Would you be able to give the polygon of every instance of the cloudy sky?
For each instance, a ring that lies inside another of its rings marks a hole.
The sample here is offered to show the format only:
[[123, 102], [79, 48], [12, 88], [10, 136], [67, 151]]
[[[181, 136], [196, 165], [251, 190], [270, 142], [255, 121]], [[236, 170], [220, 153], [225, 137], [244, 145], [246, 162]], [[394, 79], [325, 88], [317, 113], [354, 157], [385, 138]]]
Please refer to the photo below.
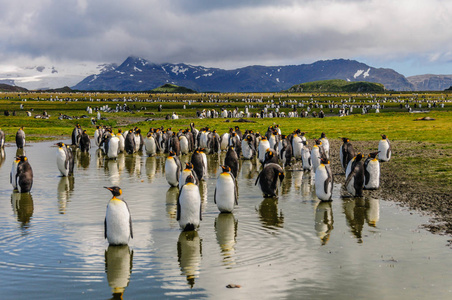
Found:
[[184, 63], [229, 69], [251, 65], [279, 65], [311, 63], [320, 60], [340, 58], [354, 59], [374, 67], [392, 68], [406, 76], [422, 74], [452, 74], [452, 1], [448, 0], [266, 0], [232, 0], [224, 1], [202, 0], [114, 0], [0, 0], [0, 71], [13, 70], [17, 66], [54, 65], [61, 69], [72, 68], [76, 73], [77, 68], [102, 63], [120, 63], [132, 54], [156, 63]]

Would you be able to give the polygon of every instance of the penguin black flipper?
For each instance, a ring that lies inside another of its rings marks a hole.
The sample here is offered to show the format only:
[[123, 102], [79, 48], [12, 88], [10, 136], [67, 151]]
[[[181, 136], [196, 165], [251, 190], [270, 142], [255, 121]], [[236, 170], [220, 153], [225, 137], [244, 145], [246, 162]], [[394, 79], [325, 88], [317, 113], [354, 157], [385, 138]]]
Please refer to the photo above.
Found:
[[176, 176], [178, 182], [179, 180], [179, 178], [181, 170], [181, 164], [180, 159], [176, 156], [174, 156], [174, 158], [176, 162], [177, 167]]
[[364, 164], [364, 171], [365, 185], [368, 185], [370, 178], [370, 174], [367, 169], [367, 165], [369, 164], [370, 159], [366, 159], [365, 163]]
[[256, 186], [258, 182], [260, 177], [261, 177], [261, 175], [263, 171], [261, 171], [258, 175], [258, 176], [255, 182], [255, 184]]
[[133, 231], [132, 224], [132, 220], [129, 207], [128, 206], [127, 201], [126, 203], [123, 199], [122, 201], [126, 204], [127, 209], [129, 213], [129, 219], [130, 235], [132, 239], [133, 237]]
[[354, 179], [354, 177], [357, 172], [358, 168], [354, 168], [350, 173], [346, 179], [345, 183], [345, 187], [347, 187], [350, 182], [353, 177]]
[[235, 205], [238, 205], [238, 194], [236, 181], [234, 179], [234, 199]]
[[183, 185], [179, 193], [177, 201], [177, 207], [176, 220], [179, 221], [180, 219], [181, 210], [180, 201], [180, 196], [182, 193], [184, 187]]
[[199, 213], [200, 221], [202, 221], [202, 201], [200, 201], [200, 208]]
[[388, 141], [387, 139], [388, 147], [386, 154], [386, 158], [389, 159], [389, 157], [391, 150], [391, 146], [389, 142], [389, 140]]
[[214, 196], [214, 204], [216, 204], [216, 189], [215, 187]]
[[104, 223], [104, 237], [106, 240], [107, 236], [107, 223], [106, 218], [105, 216]]
[[324, 183], [324, 190], [325, 194], [328, 194], [328, 186], [331, 181], [331, 177], [332, 178], [329, 170], [327, 169], [329, 168], [325, 168], [328, 176]]

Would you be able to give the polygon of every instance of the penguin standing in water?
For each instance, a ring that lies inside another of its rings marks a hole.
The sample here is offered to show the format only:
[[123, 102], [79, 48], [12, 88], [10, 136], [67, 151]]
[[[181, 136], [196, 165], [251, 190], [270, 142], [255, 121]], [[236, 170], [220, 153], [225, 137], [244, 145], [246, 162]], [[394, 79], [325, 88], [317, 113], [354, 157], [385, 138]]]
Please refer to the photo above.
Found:
[[16, 173], [17, 175], [17, 168], [20, 161], [20, 159], [17, 155], [13, 161], [11, 170], [10, 175], [10, 182], [13, 187], [14, 190], [18, 189], [17, 188]]
[[237, 154], [233, 146], [229, 146], [228, 148], [224, 162], [224, 165], [228, 166], [230, 169], [231, 174], [235, 177], [233, 178], [236, 179], [238, 175], [239, 165], [238, 155]]
[[197, 185], [199, 185], [199, 181], [197, 177], [196, 173], [193, 168], [193, 164], [191, 162], [187, 162], [186, 164], [185, 162], [185, 167], [182, 171], [179, 178], [179, 188], [180, 190], [185, 183], [188, 176], [191, 175], [194, 177], [194, 183]]
[[177, 216], [176, 218], [180, 226], [183, 231], [190, 231], [194, 230], [199, 226], [202, 219], [201, 210], [201, 198], [199, 188], [194, 182], [194, 177], [190, 175], [185, 179], [187, 180], [180, 191], [177, 203]]
[[179, 135], [179, 140], [180, 150], [181, 154], [185, 154], [185, 155], [189, 153], [189, 141], [185, 135], [181, 135], [180, 137]]
[[364, 189], [369, 190], [374, 190], [379, 188], [380, 180], [380, 164], [377, 157], [379, 152], [372, 152], [374, 153], [370, 153], [364, 163]]
[[258, 150], [258, 158], [261, 163], [264, 163], [265, 159], [265, 154], [267, 150], [268, 149], [270, 148], [270, 144], [267, 138], [268, 137], [263, 136], [262, 137], [259, 143]]
[[360, 152], [354, 159], [354, 160], [351, 166], [351, 171], [346, 178], [345, 186], [347, 190], [352, 196], [357, 197], [362, 197], [362, 193], [364, 185], [364, 167], [362, 159], [362, 155]]
[[16, 162], [18, 159], [17, 169], [14, 180], [15, 180], [15, 185], [19, 192], [22, 193], [26, 193], [30, 191], [32, 187], [33, 183], [33, 172], [31, 167], [26, 156], [20, 156], [16, 157]]
[[86, 130], [83, 130], [80, 140], [80, 149], [82, 153], [87, 152], [85, 153], [89, 152], [89, 151], [91, 147], [90, 139], [88, 135]]
[[379, 153], [378, 156], [380, 161], [385, 162], [389, 161], [391, 157], [391, 148], [389, 140], [386, 135], [382, 134], [381, 136], [382, 138], [379, 142], [378, 149]]
[[72, 145], [76, 145], [78, 147], [79, 145], [82, 132], [82, 130], [80, 124], [76, 124], [75, 128], [73, 129], [71, 137], [72, 143]]
[[199, 148], [195, 150], [191, 156], [191, 160], [190, 160], [193, 165], [193, 169], [194, 169], [199, 180], [202, 180], [204, 176], [204, 169], [207, 169], [207, 165], [205, 165], [204, 160], [202, 153], [202, 152]]
[[304, 141], [301, 143], [303, 146], [301, 150], [301, 154], [302, 164], [303, 171], [309, 171], [312, 169], [311, 152], [308, 147], [306, 141]]
[[104, 236], [108, 241], [110, 245], [128, 245], [129, 239], [133, 237], [132, 221], [130, 212], [127, 203], [123, 200], [119, 198], [122, 194], [121, 188], [117, 186], [110, 187], [103, 187], [111, 191], [113, 196], [107, 205], [105, 221], [104, 222]]
[[135, 151], [135, 141], [134, 134], [132, 129], [130, 129], [127, 134], [125, 138], [125, 146], [124, 144], [125, 152], [128, 154], [133, 154]]
[[315, 188], [316, 196], [322, 201], [331, 201], [332, 199], [333, 181], [333, 177], [329, 160], [324, 157], [320, 159], [320, 164], [315, 172]]
[[322, 155], [321, 153], [324, 153], [323, 148], [321, 150], [321, 143], [319, 140], [315, 139], [315, 143], [312, 148], [311, 151], [311, 160], [314, 171], [317, 169], [321, 162], [320, 163], [320, 159]]
[[18, 149], [23, 149], [25, 145], [25, 133], [22, 126], [16, 133], [15, 141], [16, 139], [16, 145]]
[[173, 151], [170, 151], [165, 163], [165, 176], [167, 181], [171, 186], [175, 187], [179, 185], [179, 177], [181, 170], [181, 163], [179, 159]]
[[111, 159], [115, 159], [118, 157], [119, 151], [119, 145], [120, 141], [118, 137], [114, 135], [111, 135], [107, 144], [108, 145], [107, 148], [109, 149], [106, 149], [107, 157]]
[[281, 138], [280, 143], [281, 147], [279, 153], [279, 157], [283, 165], [283, 169], [284, 168], [291, 165], [291, 161], [293, 154], [292, 150], [292, 146], [288, 139], [287, 139], [285, 135], [282, 135]]
[[265, 197], [277, 197], [276, 195], [278, 187], [278, 178], [281, 183], [284, 178], [284, 172], [280, 165], [273, 163], [268, 163], [259, 174], [256, 180], [255, 185], [259, 184], [259, 186]]
[[354, 157], [355, 157], [355, 151], [349, 139], [344, 137], [343, 139], [342, 137], [343, 143], [340, 149], [340, 161], [344, 171], [347, 169], [347, 166], [350, 160]]
[[73, 174], [74, 164], [74, 160], [72, 150], [63, 143], [61, 142], [60, 142], [56, 144], [58, 147], [56, 155], [57, 166], [63, 177], [64, 176], [69, 176]]
[[101, 147], [100, 146], [102, 139], [103, 134], [103, 130], [98, 124], [94, 133], [94, 138], [95, 144], [97, 147]]
[[266, 165], [270, 163], [274, 163], [277, 164], [279, 163], [278, 158], [275, 151], [270, 148], [266, 150], [265, 159], [263, 165], [265, 168], [265, 164]]
[[148, 132], [146, 137], [144, 141], [146, 152], [146, 153], [149, 157], [154, 156], [156, 155], [157, 149], [157, 145], [155, 141], [155, 139], [152, 132]]
[[117, 138], [118, 136], [119, 142], [118, 149], [120, 153], [124, 152], [125, 148], [125, 139], [122, 133], [122, 130], [120, 129], [118, 129], [118, 131], [116, 135]]
[[252, 159], [255, 153], [255, 149], [253, 143], [254, 145], [253, 136], [250, 134], [249, 134], [241, 141], [242, 154], [245, 160], [246, 159]]
[[235, 182], [236, 177], [231, 173], [231, 168], [226, 165], [221, 165], [222, 173], [218, 176], [214, 196], [214, 202], [217, 206], [220, 212], [230, 213], [234, 210], [234, 206], [238, 205], [238, 201], [237, 188]]

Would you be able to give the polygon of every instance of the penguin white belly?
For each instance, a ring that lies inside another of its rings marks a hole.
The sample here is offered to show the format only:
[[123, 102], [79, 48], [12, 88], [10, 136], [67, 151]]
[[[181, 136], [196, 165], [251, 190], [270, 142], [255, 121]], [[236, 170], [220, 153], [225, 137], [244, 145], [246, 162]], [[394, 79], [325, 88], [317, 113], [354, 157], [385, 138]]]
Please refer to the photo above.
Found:
[[203, 161], [203, 179], [205, 180], [207, 177], [207, 157], [205, 153], [203, 152], [201, 152], [202, 157]]
[[262, 164], [265, 160], [265, 154], [267, 149], [270, 148], [270, 145], [268, 141], [266, 140], [261, 140], [259, 144], [258, 153], [259, 151], [259, 160]]
[[[364, 188], [367, 189], [377, 189], [379, 188], [380, 178], [380, 166], [379, 161], [375, 159], [376, 160], [372, 160], [367, 164], [365, 172], [365, 178], [364, 182], [365, 182]], [[369, 178], [366, 177], [368, 176]]]
[[64, 176], [68, 176], [69, 170], [69, 165], [65, 163], [66, 161], [66, 153], [63, 148], [58, 148], [57, 151], [57, 155], [56, 159], [57, 163], [57, 166], [63, 177]]
[[189, 146], [187, 138], [185, 136], [181, 136], [180, 139], [180, 148], [181, 154], [188, 154], [189, 152]]
[[181, 228], [184, 230], [187, 224], [192, 224], [195, 228], [199, 226], [200, 222], [200, 218], [201, 200], [198, 186], [192, 183], [187, 183], [183, 188], [179, 197], [180, 211], [180, 216], [179, 223]]
[[303, 170], [310, 170], [312, 169], [311, 154], [309, 151], [310, 150], [306, 147], [303, 147], [302, 151], [301, 149], [301, 154], [302, 164]]
[[341, 145], [340, 150], [340, 159], [341, 167], [343, 167], [344, 154], [343, 145]]
[[234, 195], [235, 186], [234, 188], [235, 183], [232, 177], [227, 173], [223, 174], [222, 172], [217, 179], [216, 187], [215, 192], [215, 200], [218, 208], [220, 212], [231, 212], [234, 210], [235, 198], [235, 193]]
[[249, 145], [247, 141], [243, 140], [242, 143], [242, 154], [245, 159], [251, 159], [253, 155], [253, 152]]
[[329, 157], [329, 148], [330, 148], [328, 139], [324, 138], [323, 137], [320, 141], [322, 142], [322, 145], [325, 151], [325, 153], [328, 159]]
[[134, 151], [137, 152], [138, 152], [140, 148], [140, 144], [141, 142], [140, 137], [139, 135], [135, 135], [134, 138], [135, 144]]
[[352, 171], [351, 168], [352, 165], [355, 160], [355, 158], [352, 158], [347, 165], [345, 174], [345, 178], [347, 178], [351, 172]]
[[301, 139], [297, 136], [295, 137], [294, 135], [292, 144], [293, 150], [293, 156], [297, 159], [302, 159], [302, 151], [303, 145]]
[[347, 191], [353, 196], [357, 195], [356, 194], [356, 189], [354, 187], [354, 179], [355, 181], [354, 177], [352, 178], [351, 179], [346, 187]]
[[314, 145], [311, 151], [311, 160], [313, 169], [316, 170], [320, 164], [320, 152], [318, 147]]
[[[270, 148], [274, 150], [275, 149], [276, 141], [276, 137], [273, 135], [271, 135], [269, 141]], [[279, 153], [278, 151], [277, 153]]]
[[165, 163], [165, 176], [168, 183], [172, 186], [178, 186], [179, 181], [178, 180], [177, 171], [178, 173], [176, 161], [172, 157], [168, 157]]
[[146, 137], [144, 141], [146, 152], [148, 156], [154, 156], [156, 153], [156, 145], [154, 137]]
[[100, 135], [101, 135], [99, 131], [100, 130], [96, 130], [94, 134], [94, 140], [97, 147], [99, 147], [100, 141]]
[[116, 136], [118, 137], [119, 141], [118, 148], [119, 152], [124, 152], [125, 142], [124, 136], [122, 134], [118, 133]]
[[332, 182], [329, 183], [327, 187], [327, 192], [325, 192], [325, 181], [328, 180], [328, 174], [325, 166], [324, 165], [320, 165], [317, 169], [315, 173], [315, 189], [316, 195], [320, 200], [325, 201], [331, 200], [331, 186]]
[[223, 138], [221, 139], [220, 148], [222, 150], [226, 150], [228, 146], [229, 135], [230, 137], [229, 133], [226, 133], [222, 135]]
[[17, 179], [16, 181], [17, 170], [18, 164], [15, 159], [12, 164], [12, 168], [10, 174], [10, 182], [15, 190], [16, 188], [17, 190]]
[[128, 244], [130, 236], [130, 215], [127, 206], [123, 201], [117, 200], [111, 200], [107, 206], [106, 221], [107, 239], [109, 244], [116, 245]]
[[119, 150], [119, 138], [118, 138], [115, 136], [113, 136], [110, 140], [107, 154], [108, 158], [112, 159], [117, 158]]
[[208, 136], [206, 132], [202, 132], [200, 138], [200, 145], [198, 145], [202, 148], [207, 148], [207, 142]]
[[378, 157], [380, 161], [389, 161], [391, 157], [391, 152], [389, 149], [389, 143], [385, 140], [380, 140], [378, 147], [378, 151], [381, 151], [378, 153]]

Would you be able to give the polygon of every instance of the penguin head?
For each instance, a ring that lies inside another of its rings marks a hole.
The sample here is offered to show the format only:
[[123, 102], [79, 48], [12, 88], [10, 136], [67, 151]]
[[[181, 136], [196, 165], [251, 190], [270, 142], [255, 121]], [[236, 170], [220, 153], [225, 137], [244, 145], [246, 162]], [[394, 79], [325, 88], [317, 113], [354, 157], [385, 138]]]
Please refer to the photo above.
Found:
[[326, 136], [324, 132], [321, 133], [321, 138], [325, 138]]
[[60, 148], [64, 147], [66, 145], [62, 142], [58, 142], [60, 143], [54, 144], [56, 145]]
[[266, 136], [262, 136], [261, 140], [266, 141], [267, 139], [267, 137]]
[[362, 153], [358, 153], [355, 158], [355, 160], [356, 162], [360, 161], [363, 157]]
[[16, 156], [15, 159], [15, 163], [19, 163], [20, 161], [20, 156]]
[[190, 174], [190, 175], [187, 176], [185, 181], [186, 185], [188, 183], [193, 183], [194, 185], [195, 181], [194, 176]]
[[369, 158], [375, 159], [380, 151], [376, 151], [378, 152], [373, 152], [368, 155]]
[[122, 193], [122, 191], [120, 187], [116, 186], [111, 186], [113, 187], [103, 187], [109, 190], [110, 192], [111, 190], [112, 195], [115, 197], [117, 197], [121, 195]]
[[280, 172], [279, 171], [278, 176], [280, 180], [280, 182], [282, 182], [285, 176], [284, 172]]
[[325, 157], [320, 157], [320, 161], [322, 165], [323, 163], [325, 165], [330, 163], [328, 159]]
[[148, 132], [147, 135], [148, 138], [152, 136], [153, 133], [152, 132]]
[[204, 153], [205, 152], [205, 148], [199, 148], [199, 152]]
[[381, 135], [382, 139], [385, 139], [383, 140], [387, 139], [387, 136], [385, 134], [383, 134]]
[[28, 160], [28, 158], [26, 156], [22, 155], [18, 157], [18, 158], [20, 162], [24, 162]]
[[272, 150], [269, 148], [266, 149], [266, 153], [270, 159], [271, 158], [272, 158], [274, 154]]
[[248, 135], [246, 139], [247, 141], [251, 142], [252, 140], [252, 136], [250, 135]]
[[193, 164], [191, 162], [187, 162], [185, 163], [186, 167], [185, 169], [192, 170], [193, 168]]
[[229, 173], [231, 170], [232, 169], [228, 166], [226, 165], [222, 165], [220, 166], [222, 169], [223, 173]]
[[350, 140], [348, 138], [344, 137], [343, 136], [342, 140], [345, 144], [346, 143]]
[[118, 129], [118, 133], [122, 134], [120, 133], [122, 133], [122, 129]]
[[176, 156], [176, 153], [174, 151], [170, 151], [169, 154], [169, 156]]

